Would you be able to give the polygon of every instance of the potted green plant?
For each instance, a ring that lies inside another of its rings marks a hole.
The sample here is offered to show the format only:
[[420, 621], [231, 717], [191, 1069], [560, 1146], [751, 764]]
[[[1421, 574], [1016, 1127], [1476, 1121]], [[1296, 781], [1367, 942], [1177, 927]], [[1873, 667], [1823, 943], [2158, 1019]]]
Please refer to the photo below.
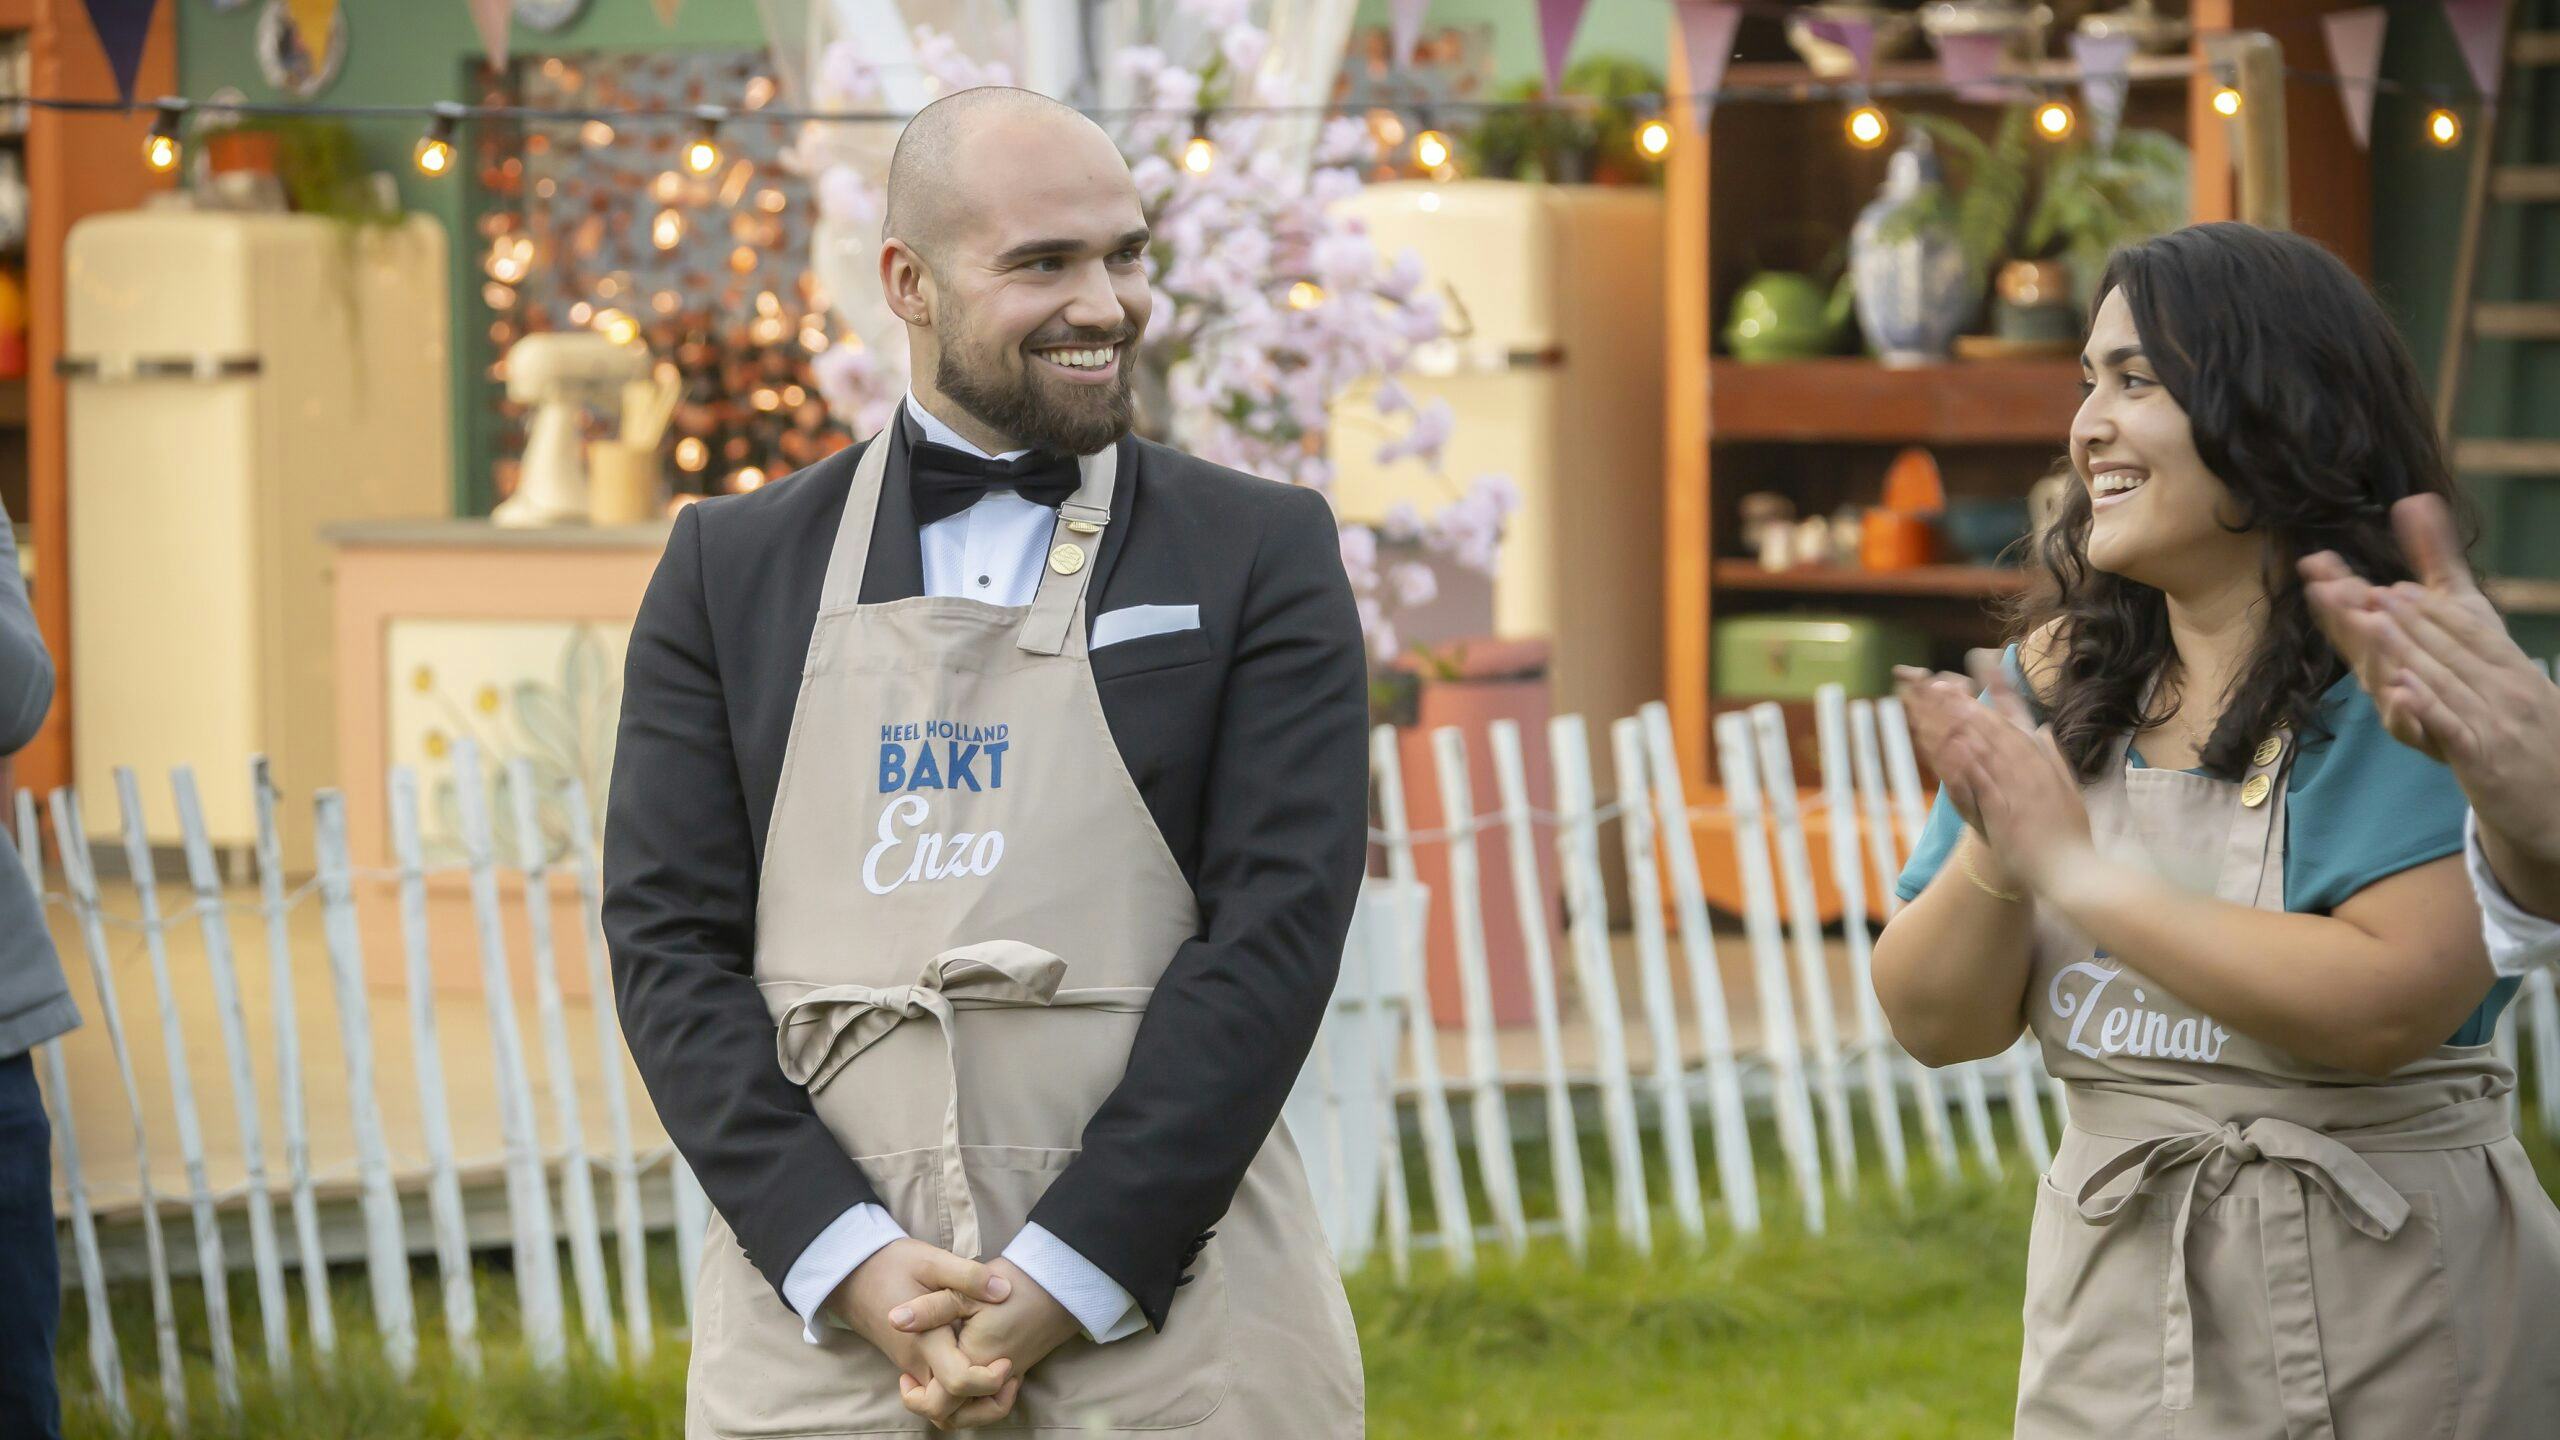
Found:
[[1485, 178], [1562, 183], [1655, 184], [1659, 170], [1636, 150], [1635, 131], [1645, 118], [1632, 101], [1660, 96], [1664, 86], [1660, 75], [1636, 60], [1613, 56], [1593, 56], [1574, 65], [1562, 76], [1561, 93], [1597, 100], [1596, 106], [1567, 102], [1552, 106], [1531, 105], [1545, 94], [1541, 80], [1521, 80], [1496, 92], [1506, 108], [1488, 110], [1480, 123], [1459, 137], [1467, 170]]
[[[2059, 261], [2068, 273], [2076, 303], [2085, 310], [2108, 257], [2115, 248], [2186, 224], [2190, 158], [2183, 142], [2155, 130], [2121, 129], [2103, 149], [2078, 136], [2058, 143], [2037, 141], [2031, 133], [2030, 106], [2008, 108], [1989, 141], [1951, 117], [1914, 113], [1899, 118], [1929, 135], [1943, 155], [1961, 164], [1962, 184], [1950, 180], [1935, 212], [1954, 222], [1978, 298], [2004, 260]], [[2044, 154], [2041, 177], [2036, 174], [2038, 151]]]
[[403, 216], [396, 204], [387, 204], [368, 172], [353, 128], [343, 120], [306, 116], [251, 115], [207, 132], [208, 154], [218, 153], [232, 168], [273, 169], [293, 210], [362, 225], [397, 223]]

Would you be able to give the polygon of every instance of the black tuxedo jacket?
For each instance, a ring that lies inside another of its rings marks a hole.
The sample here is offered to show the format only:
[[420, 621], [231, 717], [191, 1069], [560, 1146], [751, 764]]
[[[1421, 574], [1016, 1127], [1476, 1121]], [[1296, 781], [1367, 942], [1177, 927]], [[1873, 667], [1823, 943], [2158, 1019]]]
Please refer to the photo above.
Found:
[[[1364, 862], [1367, 688], [1362, 637], [1329, 506], [1316, 492], [1247, 476], [1135, 438], [1123, 441], [1116, 498], [1088, 592], [1088, 616], [1134, 604], [1197, 604], [1200, 628], [1107, 645], [1091, 661], [1112, 738], [1199, 901], [1202, 930], [1174, 955], [1143, 1018], [1126, 1071], [1031, 1217], [1120, 1284], [1159, 1327], [1176, 1286], [1270, 1132], [1327, 1007]], [[761, 856], [823, 578], [860, 451], [851, 449], [749, 495], [709, 499], [681, 511], [632, 630], [604, 844], [603, 918], [624, 1034], [667, 1130], [750, 1258], [777, 1288], [804, 1247], [850, 1205], [878, 1197], [775, 1061], [774, 1026], [751, 977]], [[897, 426], [860, 599], [878, 604], [923, 593], [921, 551]]]

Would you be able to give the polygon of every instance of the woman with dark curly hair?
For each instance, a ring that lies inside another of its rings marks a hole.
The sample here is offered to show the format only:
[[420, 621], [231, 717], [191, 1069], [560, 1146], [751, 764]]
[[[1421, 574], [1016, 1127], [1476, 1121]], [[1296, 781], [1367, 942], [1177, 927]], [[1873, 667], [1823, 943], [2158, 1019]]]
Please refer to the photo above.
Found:
[[1953, 678], [1904, 677], [1915, 736], [1946, 787], [1899, 888], [1909, 903], [1875, 945], [1874, 984], [1903, 1045], [1932, 1066], [2001, 1054], [2028, 1028], [2068, 1092], [2069, 1125], [2039, 1192], [2030, 1245], [2017, 1431], [2022, 1436], [2400, 1437], [2545, 1435], [2560, 1410], [2560, 1373], [2546, 1353], [2560, 1326], [2560, 1223], [2505, 1118], [2514, 1076], [2487, 1043], [2515, 982], [2493, 976], [2462, 859], [2465, 798], [2444, 766], [2395, 742], [2311, 616], [2296, 564], [2323, 551], [2376, 584], [2409, 579], [2387, 517], [2393, 501], [2454, 489], [2411, 359], [2367, 290], [2338, 260], [2303, 238], [2223, 223], [2188, 228], [2119, 253], [2103, 278], [2083, 360], [2086, 397], [2069, 435], [2076, 486], [2036, 546], [2039, 575], [1987, 708]]

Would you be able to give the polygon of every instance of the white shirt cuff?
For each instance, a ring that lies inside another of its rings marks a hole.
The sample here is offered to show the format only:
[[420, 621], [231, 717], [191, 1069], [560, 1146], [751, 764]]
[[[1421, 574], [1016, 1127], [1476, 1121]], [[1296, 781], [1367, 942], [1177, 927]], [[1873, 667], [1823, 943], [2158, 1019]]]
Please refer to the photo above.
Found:
[[1070, 1311], [1092, 1341], [1100, 1345], [1124, 1338], [1144, 1328], [1145, 1316], [1129, 1293], [1073, 1249], [1037, 1223], [1026, 1223], [1002, 1254]]
[[2484, 935], [2493, 969], [2502, 976], [2521, 976], [2538, 964], [2560, 965], [2560, 921], [2547, 920], [2523, 909], [2506, 892], [2489, 865], [2479, 838], [2476, 814], [2466, 818], [2466, 865], [2481, 908]]
[[786, 1274], [782, 1288], [786, 1303], [804, 1320], [804, 1340], [816, 1345], [821, 1308], [847, 1276], [885, 1245], [908, 1236], [883, 1205], [867, 1202], [851, 1206], [807, 1245]]

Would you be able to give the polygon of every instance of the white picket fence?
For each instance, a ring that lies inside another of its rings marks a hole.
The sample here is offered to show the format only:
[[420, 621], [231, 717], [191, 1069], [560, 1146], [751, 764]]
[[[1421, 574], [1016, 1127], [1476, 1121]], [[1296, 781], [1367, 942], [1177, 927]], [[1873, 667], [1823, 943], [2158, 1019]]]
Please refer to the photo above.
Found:
[[[1862, 1195], [1870, 1155], [1897, 1200], [1910, 1194], [1911, 1137], [1939, 1176], [2004, 1172], [2004, 1149], [2039, 1171], [2050, 1161], [2049, 1079], [2028, 1042], [1993, 1061], [1930, 1072], [1893, 1045], [1868, 978], [1870, 928], [1896, 907], [1891, 887], [1926, 809], [1899, 705], [1846, 699], [1834, 688], [1818, 700], [1821, 791], [1803, 803], [1778, 706], [1716, 720], [1724, 804], [1691, 805], [1660, 704], [1608, 726], [1611, 792], [1604, 802], [1581, 717], [1548, 725], [1552, 796], [1530, 795], [1524, 736], [1507, 721], [1487, 729], [1496, 793], [1479, 809], [1463, 732], [1431, 734], [1432, 777], [1406, 777], [1394, 730], [1374, 734], [1373, 773], [1386, 873], [1365, 888], [1331, 1012], [1287, 1108], [1329, 1234], [1346, 1270], [1383, 1250], [1399, 1279], [1422, 1248], [1465, 1271], [1486, 1243], [1518, 1257], [1536, 1234], [1556, 1234], [1579, 1257], [1597, 1229], [1578, 1131], [1596, 1122], [1604, 1139], [1607, 1224], [1618, 1242], [1644, 1252], [1762, 1230], [1760, 1119], [1775, 1136], [1776, 1179], [1810, 1230]], [[503, 1133], [504, 1208], [521, 1343], [538, 1366], [565, 1364], [571, 1331], [560, 1261], [564, 1238], [581, 1342], [598, 1361], [645, 1360], [660, 1335], [645, 1279], [650, 1216], [671, 1216], [687, 1304], [709, 1205], [677, 1155], [636, 1149], [597, 913], [598, 879], [587, 798], [573, 783], [560, 795], [573, 841], [565, 859], [546, 855], [530, 770], [510, 767], [511, 814], [494, 816], [482, 756], [465, 741], [454, 758], [465, 862], [442, 868], [421, 863], [418, 777], [402, 768], [387, 777], [395, 868], [360, 872], [350, 865], [342, 795], [315, 795], [317, 875], [288, 890], [276, 837], [277, 791], [253, 760], [260, 829], [256, 904], [226, 900], [188, 770], [172, 774], [192, 899], [163, 915], [134, 775], [118, 773], [122, 836], [139, 914], [103, 907], [78, 796], [58, 789], [48, 801], [64, 904], [74, 915], [131, 1126], [129, 1137], [76, 1133], [61, 1042], [43, 1046], [42, 1064], [96, 1392], [118, 1423], [131, 1422], [97, 1210], [81, 1169], [86, 1144], [132, 1144], [158, 1385], [173, 1425], [187, 1417], [177, 1318], [182, 1287], [208, 1319], [215, 1403], [237, 1408], [240, 1391], [222, 1213], [244, 1211], [266, 1372], [284, 1378], [297, 1362], [287, 1263], [299, 1271], [308, 1357], [325, 1365], [339, 1350], [308, 1137], [312, 1092], [351, 1116], [372, 1327], [390, 1364], [405, 1376], [419, 1363], [406, 1206], [424, 1203], [452, 1363], [476, 1371], [481, 1350], [462, 1162], [454, 1151], [445, 1062], [488, 1065]], [[247, 1183], [212, 1187], [166, 941], [185, 923], [200, 926]], [[467, 874], [491, 1053], [465, 1061], [442, 1050], [429, 960], [427, 882], [446, 868]], [[398, 885], [412, 1074], [377, 1074], [355, 896], [357, 883]], [[1733, 827], [1759, 1039], [1738, 1044], [1692, 834], [1702, 816]], [[1505, 1070], [1494, 1015], [1481, 881], [1487, 863], [1507, 869], [1534, 1016], [1534, 1068]], [[1426, 906], [1415, 855], [1438, 846], [1450, 881], [1464, 1063], [1446, 1074], [1422, 963]], [[140, 933], [148, 950], [170, 1091], [167, 1106], [144, 1103], [110, 961], [109, 929]], [[319, 904], [339, 1053], [305, 1069], [289, 914]], [[555, 883], [574, 891], [598, 1065], [583, 1079], [574, 1067], [551, 918]], [[272, 1109], [257, 1087], [229, 929], [234, 918], [260, 923], [271, 980], [264, 1037], [277, 1087]], [[181, 1202], [154, 1190], [146, 1115], [175, 1123], [196, 1263], [174, 1275], [162, 1222]], [[2560, 1008], [2546, 973], [2509, 1012], [2527, 1015], [2545, 1120], [2560, 1119]], [[1600, 858], [1611, 826], [1625, 864], [1635, 996], [1622, 997]], [[424, 1165], [395, 1171], [379, 1094], [414, 1084]], [[1836, 995], [1813, 880], [1820, 863], [1841, 896], [1849, 996]], [[535, 1004], [530, 1048], [521, 1027], [504, 906], [524, 905]], [[35, 797], [18, 794], [18, 849], [40, 894], [48, 891]], [[1524, 1144], [1549, 1166], [1550, 1213], [1531, 1214], [1519, 1178]], [[1408, 825], [1408, 797], [1429, 783], [1451, 825], [1426, 833]], [[1647, 1163], [1659, 1160], [1677, 1238], [1659, 1239]], [[602, 1077], [608, 1133], [584, 1133], [580, 1094]], [[1814, 806], [1828, 819], [1825, 853], [1811, 854], [1804, 820]], [[1540, 847], [1553, 847], [1563, 894], [1547, 894]], [[1556, 903], [1564, 907], [1562, 964], [1547, 942]], [[538, 1057], [552, 1114], [538, 1114], [531, 1063]], [[281, 1174], [269, 1167], [270, 1119], [280, 1131]], [[1642, 1075], [1628, 1029], [1645, 1035]], [[1409, 1132], [1422, 1174], [1407, 1174]]]

